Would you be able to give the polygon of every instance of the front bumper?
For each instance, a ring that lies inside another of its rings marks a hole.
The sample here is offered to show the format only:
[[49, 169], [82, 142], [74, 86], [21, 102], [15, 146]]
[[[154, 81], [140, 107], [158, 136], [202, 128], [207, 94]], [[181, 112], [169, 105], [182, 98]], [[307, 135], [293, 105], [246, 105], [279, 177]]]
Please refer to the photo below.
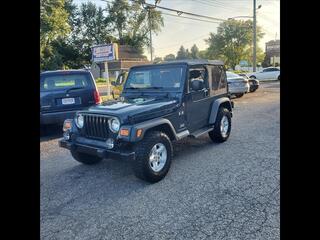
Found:
[[103, 158], [107, 158], [123, 160], [134, 160], [135, 158], [135, 152], [123, 151], [124, 152], [109, 150], [101, 147], [84, 144], [72, 141], [67, 141], [63, 139], [59, 141], [59, 146], [70, 150], [84, 153], [96, 156]]

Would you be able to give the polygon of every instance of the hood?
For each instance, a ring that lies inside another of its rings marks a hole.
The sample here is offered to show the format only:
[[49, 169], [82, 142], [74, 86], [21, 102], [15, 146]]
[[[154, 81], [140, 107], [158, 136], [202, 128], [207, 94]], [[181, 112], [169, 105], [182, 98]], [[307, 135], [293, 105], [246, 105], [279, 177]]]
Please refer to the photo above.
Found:
[[158, 117], [171, 113], [179, 105], [177, 99], [161, 98], [144, 97], [146, 98], [139, 97], [141, 98], [124, 98], [120, 100], [110, 101], [105, 102], [99, 105], [94, 106], [89, 108], [87, 112], [102, 114], [119, 117], [122, 123], [131, 122], [131, 123], [136, 122], [144, 121], [150, 119]]

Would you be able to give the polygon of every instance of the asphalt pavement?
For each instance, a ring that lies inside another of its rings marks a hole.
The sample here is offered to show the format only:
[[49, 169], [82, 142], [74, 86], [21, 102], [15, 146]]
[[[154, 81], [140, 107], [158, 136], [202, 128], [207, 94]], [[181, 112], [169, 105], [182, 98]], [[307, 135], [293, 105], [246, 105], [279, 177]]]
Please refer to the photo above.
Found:
[[58, 139], [61, 135], [60, 127], [47, 136], [40, 138], [41, 203], [40, 208], [41, 239], [147, 239], [280, 239], [280, 183], [280, 104], [279, 83], [261, 83], [261, 89], [234, 100], [235, 104], [231, 135], [227, 142], [219, 144], [212, 143], [207, 135], [197, 139], [185, 139], [174, 144], [174, 158], [168, 175], [161, 181], [155, 184], [150, 184], [135, 178], [128, 162], [106, 159], [95, 166], [86, 166], [74, 161], [67, 150], [58, 147]]

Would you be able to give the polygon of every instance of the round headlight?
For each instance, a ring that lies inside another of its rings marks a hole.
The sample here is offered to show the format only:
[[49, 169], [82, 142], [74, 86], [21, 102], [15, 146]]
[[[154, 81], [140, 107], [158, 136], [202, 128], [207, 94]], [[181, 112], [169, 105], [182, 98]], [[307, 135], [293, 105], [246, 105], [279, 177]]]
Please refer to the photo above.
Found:
[[76, 117], [76, 121], [75, 122], [78, 128], [82, 128], [84, 124], [84, 118], [82, 114], [78, 114]]
[[120, 122], [118, 118], [111, 118], [109, 121], [109, 127], [112, 132], [117, 133], [119, 131], [120, 127]]

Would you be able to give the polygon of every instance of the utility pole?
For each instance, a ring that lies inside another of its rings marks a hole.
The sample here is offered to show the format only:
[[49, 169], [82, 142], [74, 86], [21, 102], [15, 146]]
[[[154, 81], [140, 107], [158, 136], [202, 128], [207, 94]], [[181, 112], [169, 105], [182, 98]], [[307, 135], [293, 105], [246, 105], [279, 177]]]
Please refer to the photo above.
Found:
[[256, 72], [256, 0], [253, 0], [253, 72]]
[[151, 9], [152, 8], [148, 7], [148, 18], [149, 26], [150, 42], [150, 51], [151, 61], [153, 61], [153, 52], [152, 41], [152, 37], [151, 22], [151, 12], [150, 14]]

